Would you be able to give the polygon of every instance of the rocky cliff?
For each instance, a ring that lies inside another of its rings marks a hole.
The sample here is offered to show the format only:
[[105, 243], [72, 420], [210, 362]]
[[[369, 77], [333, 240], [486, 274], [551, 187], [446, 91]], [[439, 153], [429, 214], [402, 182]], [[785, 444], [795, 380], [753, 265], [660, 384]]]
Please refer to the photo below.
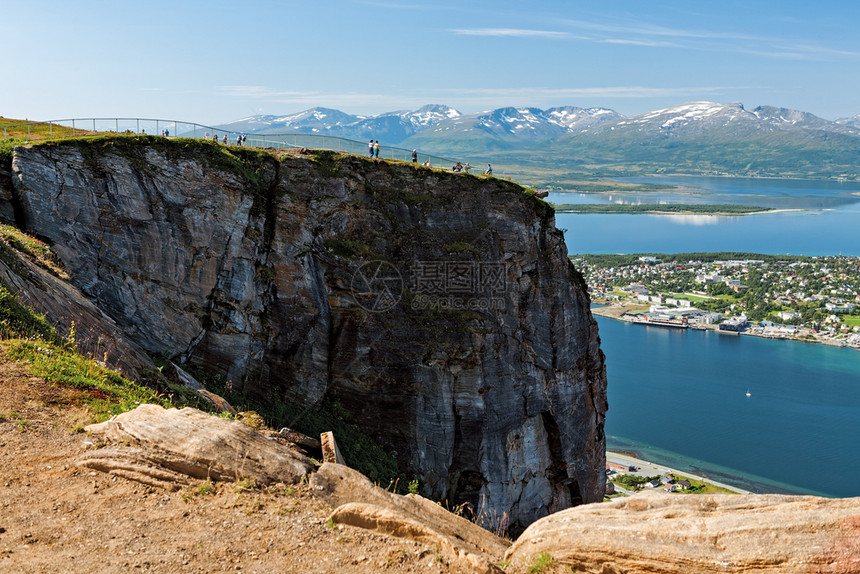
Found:
[[69, 141], [15, 149], [12, 169], [13, 191], [8, 201], [23, 229], [50, 242], [67, 270], [72, 284], [132, 341], [148, 352], [219, 374], [236, 389], [265, 401], [287, 400], [313, 405], [324, 399], [340, 401], [360, 426], [397, 454], [402, 470], [421, 479], [425, 493], [435, 498], [471, 502], [490, 524], [503, 519], [522, 527], [555, 510], [603, 499], [605, 367], [583, 280], [568, 263], [562, 232], [555, 228], [552, 209], [516, 185], [500, 180], [307, 150], [274, 155], [190, 140], [120, 137]]

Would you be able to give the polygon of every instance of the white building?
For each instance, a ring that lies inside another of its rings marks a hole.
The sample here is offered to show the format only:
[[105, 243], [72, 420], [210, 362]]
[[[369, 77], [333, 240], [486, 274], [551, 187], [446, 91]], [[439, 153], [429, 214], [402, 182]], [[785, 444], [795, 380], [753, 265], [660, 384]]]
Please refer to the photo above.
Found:
[[785, 322], [800, 318], [800, 313], [793, 311], [780, 311], [777, 315], [781, 321]]

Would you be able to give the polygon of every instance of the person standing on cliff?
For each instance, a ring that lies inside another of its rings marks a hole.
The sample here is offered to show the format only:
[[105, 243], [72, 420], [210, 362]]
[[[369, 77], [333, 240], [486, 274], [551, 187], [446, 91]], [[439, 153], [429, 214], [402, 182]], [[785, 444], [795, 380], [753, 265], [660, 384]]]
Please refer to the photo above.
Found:
[[368, 144], [369, 156], [372, 157], [374, 156], [374, 143], [372, 139], [371, 139]]
[[491, 177], [493, 170], [491, 164], [488, 163], [488, 166], [485, 172], [486, 175], [490, 175]]
[[377, 158], [378, 160], [379, 154], [379, 150], [380, 148], [378, 140], [376, 140], [373, 147], [373, 151], [376, 159]]
[[415, 149], [412, 150], [411, 158], [413, 163], [417, 163], [418, 159], [418, 157], [417, 150]]

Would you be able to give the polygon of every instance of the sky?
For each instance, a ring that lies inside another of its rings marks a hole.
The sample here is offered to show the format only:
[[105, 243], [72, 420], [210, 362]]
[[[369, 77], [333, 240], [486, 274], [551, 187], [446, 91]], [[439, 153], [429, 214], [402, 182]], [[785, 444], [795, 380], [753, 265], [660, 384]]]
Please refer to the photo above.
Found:
[[100, 117], [140, 117], [218, 124], [258, 114], [288, 114], [319, 106], [362, 115], [416, 109], [425, 104], [447, 104], [465, 114], [507, 106], [547, 108], [560, 106], [605, 107], [629, 116], [689, 101], [742, 102], [748, 110], [765, 104], [802, 110], [830, 120], [860, 114], [860, 3], [855, 0], [722, 0], [718, 1], [606, 0], [485, 1], [447, 0], [420, 3], [389, 0], [133, 0], [0, 0], [3, 64], [0, 79], [0, 116], [34, 120]]

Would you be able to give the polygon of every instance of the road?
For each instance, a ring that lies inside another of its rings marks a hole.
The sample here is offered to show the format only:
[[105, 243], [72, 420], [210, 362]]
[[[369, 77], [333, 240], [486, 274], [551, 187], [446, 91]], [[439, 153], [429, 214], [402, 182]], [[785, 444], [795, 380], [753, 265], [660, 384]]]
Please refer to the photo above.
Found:
[[642, 460], [619, 453], [608, 451], [606, 453], [607, 461], [635, 467], [637, 470], [625, 473], [640, 476], [648, 476], [661, 475], [669, 473], [679, 475], [717, 486], [741, 494], [751, 494], [751, 492], [697, 475]]

